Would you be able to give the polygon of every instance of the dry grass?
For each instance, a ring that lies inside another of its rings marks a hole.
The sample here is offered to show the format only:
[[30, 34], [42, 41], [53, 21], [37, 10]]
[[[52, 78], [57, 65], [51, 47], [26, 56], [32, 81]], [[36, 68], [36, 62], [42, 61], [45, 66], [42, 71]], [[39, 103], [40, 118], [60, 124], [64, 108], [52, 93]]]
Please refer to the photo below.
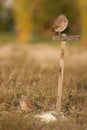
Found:
[[59, 119], [58, 122], [46, 124], [35, 119], [34, 116], [35, 114], [40, 112], [41, 111], [29, 112], [31, 113], [24, 112], [20, 109], [19, 102], [20, 97], [23, 95], [27, 95], [31, 97], [32, 101], [37, 103], [43, 107], [42, 111], [55, 110], [56, 98], [57, 93], [58, 71], [58, 65], [59, 51], [56, 51], [60, 49], [52, 46], [51, 46], [44, 44], [46, 45], [32, 45], [21, 47], [16, 45], [12, 46], [10, 45], [6, 46], [2, 46], [0, 49], [0, 130], [70, 130], [68, 129], [75, 130], [87, 130], [87, 91], [86, 93], [87, 87], [87, 53], [85, 49], [74, 47], [67, 47], [66, 51], [65, 66], [64, 85], [63, 89], [62, 106], [62, 110], [67, 117], [68, 119], [69, 120], [64, 122]]

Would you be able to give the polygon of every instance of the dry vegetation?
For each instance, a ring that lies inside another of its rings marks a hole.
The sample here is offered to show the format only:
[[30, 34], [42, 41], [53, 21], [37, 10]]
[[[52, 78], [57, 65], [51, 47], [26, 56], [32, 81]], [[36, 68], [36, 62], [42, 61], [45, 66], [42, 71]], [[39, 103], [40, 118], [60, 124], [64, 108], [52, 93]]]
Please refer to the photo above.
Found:
[[[37, 45], [33, 44], [35, 45], [29, 45], [21, 47], [16, 45], [10, 46], [12, 45], [2, 46], [1, 45], [0, 52], [0, 130], [87, 130], [87, 91], [86, 93], [87, 87], [87, 52], [85, 49], [76, 47], [67, 47], [66, 51], [65, 66], [64, 84], [63, 91], [62, 106], [62, 110], [68, 119], [65, 121], [60, 120], [60, 119], [56, 122], [45, 124], [45, 123], [35, 119], [34, 116], [36, 113], [40, 113], [40, 111], [56, 110], [55, 109], [57, 91], [58, 73], [58, 67], [59, 49], [56, 45], [56, 47], [47, 45]], [[31, 97], [32, 101], [37, 103], [42, 106], [44, 108], [38, 111], [28, 113], [21, 110], [19, 104], [19, 100], [22, 95], [27, 95]]]

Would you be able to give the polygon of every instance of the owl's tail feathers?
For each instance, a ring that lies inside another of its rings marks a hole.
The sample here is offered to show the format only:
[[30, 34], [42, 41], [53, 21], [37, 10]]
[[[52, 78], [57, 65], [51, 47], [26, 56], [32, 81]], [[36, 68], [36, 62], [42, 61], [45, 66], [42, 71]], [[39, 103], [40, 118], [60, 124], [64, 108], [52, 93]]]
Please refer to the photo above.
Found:
[[41, 106], [36, 103], [34, 104], [36, 108], [36, 110], [41, 109], [44, 107], [42, 106]]
[[34, 107], [35, 108], [31, 111], [29, 112], [35, 112], [35, 111], [43, 109], [43, 106], [41, 106], [36, 103], [32, 103], [32, 104]]

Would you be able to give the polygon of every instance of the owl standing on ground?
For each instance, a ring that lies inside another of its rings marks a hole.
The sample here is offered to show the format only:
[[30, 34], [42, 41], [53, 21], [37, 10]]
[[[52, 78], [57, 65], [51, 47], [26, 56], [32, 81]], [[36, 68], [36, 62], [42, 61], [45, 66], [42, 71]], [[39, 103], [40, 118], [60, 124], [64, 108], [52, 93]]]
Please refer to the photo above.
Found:
[[58, 34], [60, 35], [58, 36], [61, 36], [61, 32], [65, 30], [66, 29], [68, 25], [68, 21], [67, 17], [63, 14], [59, 15], [58, 17], [54, 22], [53, 26], [52, 27], [52, 32], [54, 32]]
[[31, 99], [29, 98], [31, 97], [26, 96], [22, 96], [19, 101], [20, 106], [23, 111], [30, 112], [38, 110], [38, 109], [42, 109], [42, 107], [35, 103], [33, 103]]

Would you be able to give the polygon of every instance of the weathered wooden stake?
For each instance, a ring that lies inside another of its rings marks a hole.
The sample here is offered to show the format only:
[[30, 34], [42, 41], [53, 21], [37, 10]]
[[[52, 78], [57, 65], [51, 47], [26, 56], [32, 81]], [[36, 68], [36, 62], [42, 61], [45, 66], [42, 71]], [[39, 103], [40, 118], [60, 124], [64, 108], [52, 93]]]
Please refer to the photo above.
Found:
[[59, 71], [58, 85], [57, 101], [56, 105], [56, 109], [57, 113], [60, 113], [61, 109], [61, 105], [62, 93], [63, 83], [64, 69], [64, 62], [65, 48], [66, 41], [74, 41], [74, 40], [78, 41], [80, 38], [80, 36], [78, 35], [72, 35], [66, 36], [66, 34], [62, 34], [61, 38], [60, 36], [53, 36], [53, 40], [60, 41], [61, 41], [61, 47], [60, 58]]
[[59, 113], [61, 109], [61, 105], [62, 91], [63, 83], [64, 69], [64, 60], [65, 50], [66, 38], [66, 34], [61, 34], [65, 37], [61, 42], [61, 48], [60, 55], [59, 68], [59, 74], [58, 83], [58, 87], [57, 100], [56, 107], [56, 111]]

